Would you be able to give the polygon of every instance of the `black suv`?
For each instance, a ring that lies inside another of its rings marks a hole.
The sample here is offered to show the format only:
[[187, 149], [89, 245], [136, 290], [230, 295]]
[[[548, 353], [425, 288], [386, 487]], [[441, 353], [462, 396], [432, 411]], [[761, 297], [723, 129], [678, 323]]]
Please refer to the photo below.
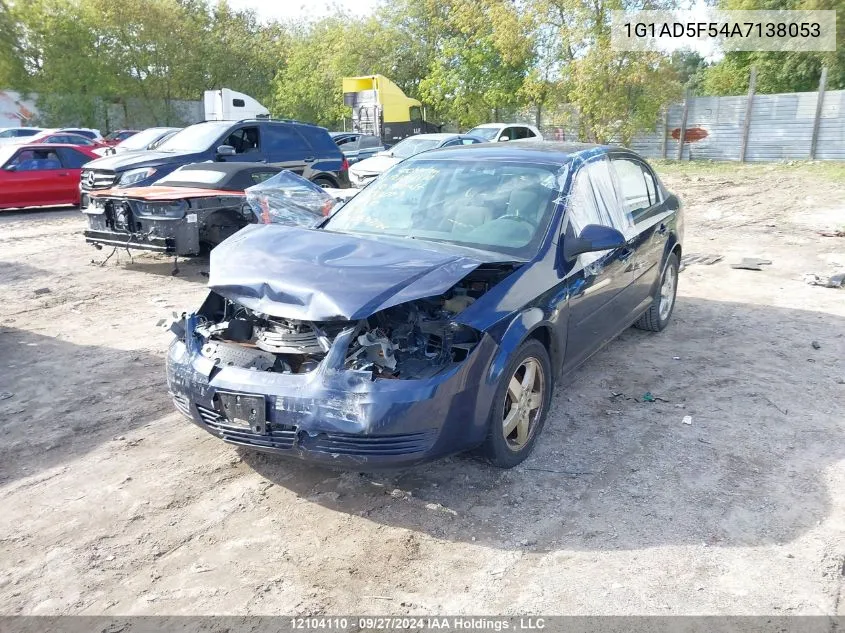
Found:
[[264, 162], [287, 169], [323, 187], [345, 188], [349, 186], [348, 163], [325, 128], [290, 120], [252, 119], [235, 122], [229, 121], [208, 121], [189, 126], [174, 135], [155, 150], [107, 156], [87, 163], [82, 171], [80, 184], [83, 209], [88, 203], [87, 191], [99, 189], [148, 186], [181, 166], [193, 163], [210, 161]]

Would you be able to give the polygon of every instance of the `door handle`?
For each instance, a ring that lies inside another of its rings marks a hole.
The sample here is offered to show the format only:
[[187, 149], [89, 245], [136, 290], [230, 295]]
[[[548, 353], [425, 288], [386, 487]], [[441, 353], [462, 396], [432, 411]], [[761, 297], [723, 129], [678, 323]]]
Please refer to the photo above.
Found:
[[657, 233], [661, 235], [665, 234], [667, 230], [667, 228], [665, 224], [661, 223], [658, 229], [657, 228]]
[[308, 157], [304, 159], [305, 164], [306, 163], [309, 163], [314, 162], [315, 158], [316, 157]]
[[67, 177], [69, 174], [66, 172], [59, 172], [57, 175], [60, 177]]

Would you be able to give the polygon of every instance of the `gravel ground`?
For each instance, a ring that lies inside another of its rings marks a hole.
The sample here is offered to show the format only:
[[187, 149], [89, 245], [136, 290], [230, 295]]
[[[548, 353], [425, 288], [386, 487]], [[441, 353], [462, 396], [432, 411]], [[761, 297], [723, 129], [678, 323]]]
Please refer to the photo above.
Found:
[[[819, 236], [818, 230], [845, 228], [845, 170], [815, 165], [760, 166], [660, 165], [667, 184], [687, 203], [686, 253], [723, 255], [716, 265], [690, 264], [682, 274], [674, 322], [662, 335], [629, 330], [558, 385], [549, 419], [535, 455], [515, 470], [500, 471], [460, 456], [401, 473], [374, 475], [334, 472], [232, 448], [193, 426], [175, 412], [168, 398], [163, 365], [170, 334], [156, 323], [202, 301], [205, 261], [180, 262], [180, 275], [171, 276], [172, 262], [149, 255], [130, 260], [121, 252], [102, 267], [91, 263], [105, 256], [84, 244], [82, 215], [72, 210], [0, 214], [0, 438], [0, 614], [484, 614], [845, 614], [845, 291], [806, 284], [804, 273], [826, 275], [845, 269], [845, 239]], [[729, 264], [747, 255], [773, 260], [763, 271], [734, 270]], [[665, 401], [642, 403], [646, 391]]]

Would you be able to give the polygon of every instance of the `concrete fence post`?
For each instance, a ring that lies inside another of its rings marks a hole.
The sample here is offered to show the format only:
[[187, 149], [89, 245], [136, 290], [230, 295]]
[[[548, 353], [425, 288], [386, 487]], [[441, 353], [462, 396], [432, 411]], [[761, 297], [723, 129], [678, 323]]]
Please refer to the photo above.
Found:
[[661, 147], [661, 155], [662, 159], [666, 159], [667, 155], [667, 148], [669, 131], [668, 127], [669, 113], [669, 106], [668, 104], [664, 106], [663, 111], [662, 121], [663, 125], [663, 131]]
[[809, 157], [811, 160], [815, 159], [821, 118], [826, 85], [827, 71], [827, 67], [824, 66], [821, 73], [818, 91], [816, 108], [813, 126]]
[[753, 103], [756, 86], [757, 70], [752, 66], [750, 74], [749, 87], [746, 105], [745, 116], [740, 154], [739, 158], [740, 162], [745, 162], [750, 129], [751, 120], [753, 108]]
[[689, 107], [689, 103], [691, 96], [691, 90], [688, 88], [685, 94], [681, 124], [679, 132], [677, 155], [677, 160], [682, 160], [683, 148], [685, 140], [686, 129]]

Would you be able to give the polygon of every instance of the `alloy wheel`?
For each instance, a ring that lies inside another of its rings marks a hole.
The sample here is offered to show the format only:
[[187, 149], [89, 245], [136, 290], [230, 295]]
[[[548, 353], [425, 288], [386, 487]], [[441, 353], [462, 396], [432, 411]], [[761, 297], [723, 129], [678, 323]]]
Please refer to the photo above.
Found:
[[660, 300], [658, 310], [659, 318], [663, 321], [668, 319], [674, 303], [677, 277], [676, 269], [673, 265], [669, 265], [665, 270], [663, 282], [660, 291]]
[[503, 412], [503, 432], [508, 448], [513, 451], [518, 451], [530, 441], [537, 427], [537, 423], [541, 418], [542, 408], [544, 400], [545, 380], [542, 364], [534, 357], [528, 357], [519, 365], [509, 381]]

